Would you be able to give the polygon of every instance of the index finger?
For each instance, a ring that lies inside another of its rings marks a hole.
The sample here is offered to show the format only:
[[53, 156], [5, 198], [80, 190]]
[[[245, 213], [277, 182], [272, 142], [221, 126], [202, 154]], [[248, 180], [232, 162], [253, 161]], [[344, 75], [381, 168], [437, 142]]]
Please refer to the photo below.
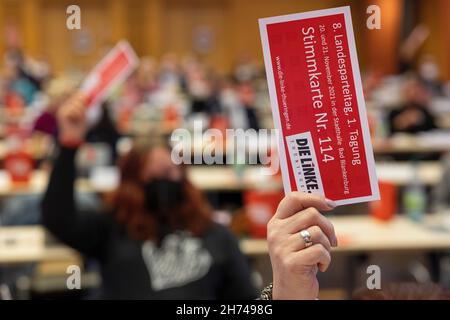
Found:
[[336, 205], [333, 201], [322, 196], [318, 194], [312, 194], [300, 192], [291, 192], [283, 198], [279, 204], [276, 212], [275, 217], [282, 219], [289, 217], [298, 212], [310, 207], [313, 207], [321, 211], [328, 211], [333, 209]]
[[82, 103], [86, 103], [85, 102], [87, 98], [87, 94], [80, 90], [78, 90], [72, 95], [72, 99], [78, 101]]

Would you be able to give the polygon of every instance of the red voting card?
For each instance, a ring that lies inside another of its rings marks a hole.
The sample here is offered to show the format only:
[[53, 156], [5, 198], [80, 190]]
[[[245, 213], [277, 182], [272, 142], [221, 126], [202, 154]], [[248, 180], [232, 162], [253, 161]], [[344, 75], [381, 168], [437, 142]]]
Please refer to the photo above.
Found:
[[339, 205], [375, 200], [379, 200], [379, 192], [365, 106], [349, 7], [336, 8], [260, 19], [259, 23], [274, 122], [279, 134], [278, 144], [285, 192], [298, 191], [321, 194], [335, 201]]
[[127, 41], [120, 41], [97, 65], [90, 73], [82, 84], [81, 89], [87, 96], [87, 105], [90, 106], [94, 105], [102, 101], [108, 93], [109, 89], [119, 84], [125, 80], [137, 66], [139, 61], [135, 53]]

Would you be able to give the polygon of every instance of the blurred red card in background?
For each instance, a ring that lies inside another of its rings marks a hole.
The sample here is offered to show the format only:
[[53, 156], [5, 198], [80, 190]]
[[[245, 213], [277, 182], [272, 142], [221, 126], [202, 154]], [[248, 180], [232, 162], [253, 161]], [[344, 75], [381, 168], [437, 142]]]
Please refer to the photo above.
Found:
[[81, 91], [85, 93], [87, 97], [87, 105], [90, 106], [100, 103], [106, 96], [111, 88], [124, 82], [137, 66], [139, 61], [137, 56], [127, 41], [120, 41], [97, 65], [89, 74], [86, 78], [81, 87]]
[[31, 156], [27, 152], [23, 151], [15, 151], [7, 154], [4, 159], [4, 166], [6, 170], [10, 175], [11, 179], [14, 183], [29, 183], [34, 167], [34, 162]]

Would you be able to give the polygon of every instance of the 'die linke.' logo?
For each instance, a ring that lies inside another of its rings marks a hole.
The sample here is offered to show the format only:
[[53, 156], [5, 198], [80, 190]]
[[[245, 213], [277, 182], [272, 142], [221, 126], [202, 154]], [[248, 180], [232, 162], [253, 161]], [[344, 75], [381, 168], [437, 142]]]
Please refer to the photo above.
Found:
[[306, 188], [308, 193], [313, 192], [310, 190], [318, 190], [319, 188], [313, 160], [311, 156], [311, 152], [310, 148], [308, 144], [308, 139], [305, 138], [295, 139], [296, 142], [298, 154], [300, 158], [300, 163], [305, 181]]

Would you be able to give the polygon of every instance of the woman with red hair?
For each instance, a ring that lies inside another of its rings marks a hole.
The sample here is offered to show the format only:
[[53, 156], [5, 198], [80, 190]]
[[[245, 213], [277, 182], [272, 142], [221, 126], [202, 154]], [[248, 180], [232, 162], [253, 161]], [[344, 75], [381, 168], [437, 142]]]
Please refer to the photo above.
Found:
[[76, 94], [61, 107], [58, 116], [60, 132], [61, 151], [56, 161], [42, 205], [43, 224], [60, 240], [85, 255], [99, 261], [102, 279], [102, 298], [113, 299], [248, 299], [257, 297], [250, 280], [250, 271], [245, 258], [239, 250], [236, 240], [226, 228], [211, 222], [211, 211], [202, 193], [187, 180], [183, 168], [172, 163], [168, 147], [158, 141], [139, 143], [120, 161], [121, 182], [116, 191], [107, 197], [105, 203], [105, 213], [79, 212], [74, 204], [74, 184], [76, 173], [74, 161], [77, 148], [81, 143], [86, 131], [84, 98], [81, 94]]

